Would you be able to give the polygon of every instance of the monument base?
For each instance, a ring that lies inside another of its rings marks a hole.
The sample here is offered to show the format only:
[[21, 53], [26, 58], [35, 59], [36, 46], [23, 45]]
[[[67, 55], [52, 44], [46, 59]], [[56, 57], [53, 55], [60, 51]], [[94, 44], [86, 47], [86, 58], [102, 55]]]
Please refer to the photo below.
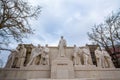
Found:
[[65, 57], [58, 57], [58, 58], [52, 61], [51, 68], [51, 78], [54, 79], [73, 79], [74, 77], [74, 73], [73, 62], [67, 58]]
[[[32, 69], [33, 66], [32, 66], [28, 68], [27, 67], [23, 69], [24, 68], [19, 69], [11, 68], [13, 69], [7, 68], [1, 68], [0, 71], [0, 80], [61, 80], [59, 79], [51, 79], [51, 70], [49, 66], [46, 66], [43, 65], [39, 66], [34, 66], [34, 69], [33, 67]], [[87, 68], [87, 69], [80, 67], [74, 67], [74, 79], [68, 79], [71, 80], [120, 80], [120, 69], [118, 68]], [[64, 80], [63, 78], [62, 80]], [[62, 74], [63, 76], [63, 73]]]

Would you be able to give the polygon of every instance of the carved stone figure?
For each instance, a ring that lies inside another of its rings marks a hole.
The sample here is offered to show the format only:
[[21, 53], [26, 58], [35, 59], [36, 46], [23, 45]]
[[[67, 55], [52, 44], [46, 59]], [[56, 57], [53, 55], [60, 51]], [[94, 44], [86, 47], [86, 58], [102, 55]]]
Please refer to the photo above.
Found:
[[33, 48], [31, 52], [30, 60], [27, 65], [27, 66], [32, 65], [36, 65], [37, 61], [39, 61], [38, 56], [42, 54], [42, 49], [41, 45], [37, 45], [39, 46]]
[[104, 63], [106, 68], [114, 68], [114, 65], [108, 52], [104, 50], [102, 50], [102, 51], [104, 58]]
[[46, 56], [44, 52], [42, 51], [41, 55], [40, 64], [41, 65], [45, 65], [46, 63], [45, 58], [46, 60]]
[[63, 37], [64, 36], [61, 36], [61, 40], [60, 40], [58, 45], [59, 51], [59, 53], [60, 57], [64, 57], [65, 55], [65, 53], [66, 41]]
[[6, 66], [8, 68], [12, 68], [16, 66], [15, 61], [15, 59], [18, 53], [18, 52], [17, 48], [16, 50], [12, 50], [9, 56], [8, 55], [8, 60]]
[[89, 48], [87, 45], [84, 49], [83, 47], [83, 64], [86, 65], [91, 64], [92, 65], [93, 64], [92, 61]]
[[19, 57], [20, 59], [19, 55], [20, 57], [20, 52], [19, 54], [20, 50], [21, 44], [19, 44], [16, 49], [17, 53], [15, 56], [14, 62], [13, 65], [14, 68], [19, 68], [20, 67], [19, 62]]
[[96, 50], [95, 49], [95, 54], [97, 63], [97, 67], [105, 67], [104, 64], [104, 57], [102, 52], [98, 46]]
[[45, 58], [45, 61], [42, 62], [46, 65], [49, 65], [49, 51], [48, 44], [46, 44], [46, 45], [43, 49], [43, 55], [44, 53], [43, 58]]
[[26, 49], [22, 43], [20, 47], [18, 47], [19, 53], [18, 63], [17, 67], [23, 67], [24, 65], [26, 54]]
[[80, 61], [81, 57], [80, 59], [80, 53], [79, 55], [80, 48], [75, 45], [74, 46], [73, 53], [72, 58], [73, 56], [73, 63], [74, 65], [78, 65], [81, 64], [81, 59]]

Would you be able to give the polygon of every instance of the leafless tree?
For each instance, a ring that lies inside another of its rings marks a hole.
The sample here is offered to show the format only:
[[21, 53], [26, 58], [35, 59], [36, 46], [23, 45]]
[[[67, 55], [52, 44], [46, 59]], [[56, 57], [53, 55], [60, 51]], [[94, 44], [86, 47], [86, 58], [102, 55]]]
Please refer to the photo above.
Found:
[[[116, 46], [119, 41], [120, 43], [120, 11], [116, 12], [118, 13], [113, 13], [107, 17], [105, 21], [103, 21], [105, 22], [98, 25], [94, 25], [92, 28], [92, 31], [87, 33], [89, 34], [88, 35], [89, 39], [93, 41], [94, 42], [95, 42], [106, 49], [110, 54], [116, 54], [116, 50], [115, 46]], [[112, 56], [115, 60], [116, 56], [115, 57]], [[111, 47], [112, 49], [114, 51], [111, 51]]]
[[88, 35], [90, 39], [91, 40], [102, 46], [106, 48], [109, 53], [110, 51], [108, 49], [109, 45], [110, 41], [109, 43], [108, 36], [105, 34], [107, 33], [106, 28], [103, 24], [98, 24], [100, 25], [94, 25], [92, 29], [92, 32], [90, 33], [88, 33]]
[[34, 18], [36, 19], [40, 13], [41, 11], [41, 7], [39, 6], [33, 7], [35, 6], [29, 5], [29, 3], [25, 0], [0, 0], [0, 50], [10, 50], [6, 48], [5, 49], [5, 45], [6, 45], [12, 41], [10, 40], [14, 40], [20, 42], [18, 41], [22, 41], [22, 38], [26, 36], [26, 34], [33, 33], [33, 31], [30, 26], [29, 21], [29, 19]]

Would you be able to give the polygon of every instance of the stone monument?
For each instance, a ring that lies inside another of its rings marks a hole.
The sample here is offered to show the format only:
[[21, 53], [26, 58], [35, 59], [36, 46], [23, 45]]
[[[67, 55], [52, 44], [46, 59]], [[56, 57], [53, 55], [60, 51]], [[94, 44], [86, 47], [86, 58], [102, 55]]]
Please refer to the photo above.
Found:
[[64, 57], [65, 57], [65, 51], [66, 45], [66, 41], [63, 37], [62, 35], [61, 38], [58, 45], [59, 50], [58, 48], [59, 52], [59, 55], [57, 56]]
[[62, 38], [64, 37], [62, 36], [61, 35], [61, 40], [59, 42], [58, 47], [58, 51], [59, 51], [58, 55], [56, 59], [52, 61], [51, 68], [51, 78], [56, 79], [70, 79], [74, 78], [74, 77], [73, 62], [67, 58], [65, 52], [66, 54], [65, 50], [66, 52], [66, 46], [67, 48], [66, 44], [66, 40]]
[[18, 52], [18, 58], [17, 67], [23, 67], [24, 65], [24, 63], [26, 55], [26, 49], [22, 43], [21, 45], [17, 47], [18, 49], [19, 54]]
[[81, 65], [81, 59], [80, 48], [75, 45], [74, 44], [73, 55], [72, 53], [73, 65], [77, 66], [75, 65]]
[[114, 68], [114, 65], [108, 52], [103, 49], [102, 52], [104, 59], [104, 67], [107, 68], [105, 67], [110, 68]]
[[90, 65], [88, 64], [93, 65], [91, 57], [89, 48], [87, 46], [83, 48], [83, 55], [84, 65]]
[[37, 62], [36, 63], [38, 56], [42, 54], [42, 49], [40, 45], [38, 45], [38, 46], [33, 48], [31, 52], [29, 64], [28, 62], [27, 66], [31, 65], [35, 65]]
[[50, 64], [49, 59], [49, 51], [48, 44], [46, 44], [45, 47], [41, 48], [40, 58], [39, 62], [40, 60], [39, 64], [42, 65], [49, 65]]
[[91, 52], [88, 46], [87, 45], [85, 46], [79, 47], [75, 45], [73, 46], [67, 46], [67, 41], [61, 35], [61, 38], [58, 44], [58, 46], [48, 46], [48, 44], [44, 45], [46, 46], [41, 46], [40, 44], [37, 46], [35, 46], [31, 44], [19, 44], [15, 51], [13, 49], [4, 68], [0, 68], [0, 80], [44, 80], [52, 80], [57, 79], [55, 80], [63, 79], [82, 80], [120, 80], [120, 75], [119, 77], [120, 71], [120, 69], [119, 68], [115, 68], [111, 59], [111, 58], [108, 53], [104, 50], [100, 50], [100, 48], [95, 48], [94, 52], [96, 59], [97, 65], [94, 65], [92, 61]]

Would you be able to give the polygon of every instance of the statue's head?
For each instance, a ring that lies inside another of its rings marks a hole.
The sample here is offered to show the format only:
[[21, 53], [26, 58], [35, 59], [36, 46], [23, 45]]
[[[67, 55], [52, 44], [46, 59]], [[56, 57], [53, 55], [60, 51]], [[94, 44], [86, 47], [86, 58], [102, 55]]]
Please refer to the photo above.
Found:
[[38, 48], [42, 47], [40, 46], [42, 45], [38, 44]]
[[48, 47], [48, 44], [44, 45], [47, 47]]
[[61, 36], [61, 39], [63, 39], [63, 36]]
[[25, 45], [21, 44], [21, 47], [24, 48], [24, 46]]
[[74, 46], [75, 47], [76, 47], [75, 43]]

